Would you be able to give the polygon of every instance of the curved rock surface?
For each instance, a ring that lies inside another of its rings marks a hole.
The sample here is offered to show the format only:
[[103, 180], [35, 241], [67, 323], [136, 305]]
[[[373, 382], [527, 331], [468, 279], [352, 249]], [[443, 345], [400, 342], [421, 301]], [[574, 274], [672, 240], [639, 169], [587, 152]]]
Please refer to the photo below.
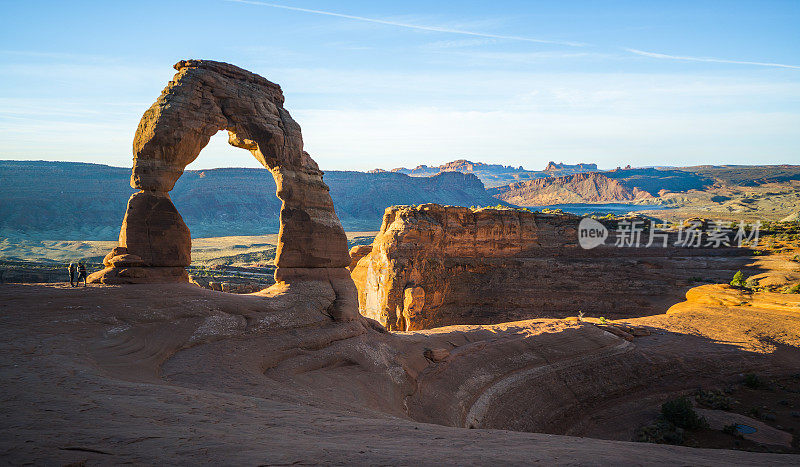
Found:
[[[184, 60], [175, 65], [177, 73], [154, 104], [143, 115], [133, 142], [134, 160], [130, 186], [142, 190], [130, 197], [119, 239], [120, 247], [125, 249], [126, 258], [107, 258], [107, 268], [91, 276], [89, 281], [104, 283], [187, 281], [186, 273], [180, 269], [190, 264], [191, 239], [188, 229], [172, 203], [168, 194], [185, 169], [208, 143], [211, 136], [221, 130], [228, 131], [230, 144], [247, 150], [272, 173], [277, 185], [277, 195], [282, 201], [280, 216], [280, 231], [276, 256], [277, 275], [284, 281], [344, 277], [350, 262], [345, 234], [335, 213], [329, 190], [317, 165], [304, 150], [300, 127], [283, 107], [284, 99], [280, 86], [260, 76], [226, 63], [204, 60]], [[336, 279], [336, 293], [346, 298], [355, 288]], [[337, 270], [329, 273], [308, 273], [303, 270], [317, 268]], [[137, 266], [131, 266], [138, 259], [142, 262]]]
[[[317, 312], [335, 302], [336, 296], [320, 282], [291, 283], [270, 291], [269, 296], [224, 294], [185, 284], [153, 284], [79, 289], [50, 285], [0, 285], [0, 305], [3, 327], [0, 397], [7, 402], [0, 432], [0, 449], [6, 462], [45, 464], [94, 463], [176, 464], [459, 464], [587, 464], [798, 465], [798, 456], [694, 448], [628, 442], [636, 428], [651, 421], [663, 401], [699, 387], [715, 387], [736, 381], [741, 372], [796, 373], [800, 341], [797, 308], [800, 297], [768, 296], [769, 300], [790, 301], [782, 310], [758, 306], [750, 310], [717, 308], [710, 314], [698, 308], [636, 320], [655, 332], [629, 342], [594, 325], [563, 320], [534, 320], [490, 326], [459, 326], [409, 333], [380, 333], [363, 321], [335, 322]], [[757, 345], [751, 329], [760, 329], [764, 339], [785, 336], [779, 346], [755, 349], [730, 345], [745, 339]]]

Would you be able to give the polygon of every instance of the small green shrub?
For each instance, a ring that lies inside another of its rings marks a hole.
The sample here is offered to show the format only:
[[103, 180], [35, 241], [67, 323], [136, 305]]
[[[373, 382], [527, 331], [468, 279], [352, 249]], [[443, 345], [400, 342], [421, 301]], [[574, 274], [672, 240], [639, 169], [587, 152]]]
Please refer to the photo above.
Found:
[[680, 428], [689, 429], [694, 429], [706, 427], [707, 423], [705, 419], [697, 414], [694, 409], [690, 400], [685, 396], [665, 402], [661, 408], [661, 413], [664, 419]]
[[788, 294], [800, 294], [800, 283], [794, 285], [793, 286], [787, 287], [784, 289], [783, 293]]
[[660, 419], [650, 425], [638, 429], [635, 434], [635, 441], [663, 444], [681, 445], [684, 444], [684, 429], [677, 427], [673, 424], [663, 419]]
[[760, 389], [766, 387], [766, 382], [762, 380], [759, 376], [753, 373], [749, 373], [744, 376], [743, 382], [745, 386], [751, 389]]
[[695, 394], [695, 399], [697, 403], [705, 407], [717, 410], [729, 410], [733, 400], [722, 392], [717, 390], [707, 391], [700, 389], [699, 388]]
[[738, 270], [733, 277], [733, 278], [730, 283], [731, 286], [741, 288], [746, 288], [747, 283], [741, 270]]

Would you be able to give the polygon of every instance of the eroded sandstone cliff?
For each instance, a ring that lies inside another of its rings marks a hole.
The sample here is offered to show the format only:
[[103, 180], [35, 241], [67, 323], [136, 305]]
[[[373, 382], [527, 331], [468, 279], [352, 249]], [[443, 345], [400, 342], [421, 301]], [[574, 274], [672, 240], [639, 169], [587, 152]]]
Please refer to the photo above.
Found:
[[362, 247], [353, 252], [351, 274], [359, 290], [359, 304], [362, 314], [379, 321], [391, 330], [416, 330], [456, 324], [492, 324], [531, 318], [575, 316], [581, 310], [589, 316], [620, 317], [640, 316], [661, 312], [680, 300], [693, 281], [708, 280], [729, 281], [733, 273], [746, 265], [742, 251], [727, 249], [661, 247], [657, 242], [650, 248], [614, 247], [614, 239], [593, 250], [584, 250], [577, 245], [577, 228], [580, 218], [571, 214], [543, 213], [509, 209], [476, 209], [426, 204], [418, 206], [397, 206], [386, 209], [380, 233], [367, 254]]

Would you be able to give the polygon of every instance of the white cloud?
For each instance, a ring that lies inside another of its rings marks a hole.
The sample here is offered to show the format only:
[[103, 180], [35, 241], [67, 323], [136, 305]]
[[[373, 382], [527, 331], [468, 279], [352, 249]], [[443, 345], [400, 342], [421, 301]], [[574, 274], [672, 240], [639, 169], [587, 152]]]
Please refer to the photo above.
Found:
[[747, 61], [724, 59], [709, 57], [678, 56], [639, 50], [631, 48], [625, 48], [624, 50], [634, 54], [654, 58], [676, 60], [702, 62], [722, 63], [731, 64], [749, 65], [760, 66], [785, 68], [796, 69], [800, 69], [800, 66], [766, 62]]

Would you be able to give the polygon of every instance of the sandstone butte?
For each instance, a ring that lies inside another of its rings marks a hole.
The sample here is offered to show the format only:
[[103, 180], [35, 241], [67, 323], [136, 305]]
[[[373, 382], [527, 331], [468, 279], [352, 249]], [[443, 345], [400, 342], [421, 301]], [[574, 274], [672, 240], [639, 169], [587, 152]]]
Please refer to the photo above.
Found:
[[[796, 370], [800, 355], [799, 297], [764, 293], [748, 298], [740, 291], [716, 284], [692, 290], [686, 301], [614, 327], [548, 317], [498, 324], [449, 326], [421, 331], [389, 332], [358, 313], [357, 291], [345, 267], [352, 264], [320, 172], [302, 148], [300, 130], [284, 109], [280, 87], [227, 63], [191, 60], [178, 62], [176, 77], [144, 117], [135, 138], [132, 184], [141, 190], [130, 199], [118, 246], [88, 289], [46, 284], [0, 286], [0, 315], [3, 325], [0, 397], [4, 401], [0, 448], [5, 462], [45, 464], [318, 464], [517, 464], [798, 465], [797, 455], [702, 449], [628, 442], [636, 428], [649, 421], [662, 401], [700, 386], [727, 384], [744, 372], [783, 374]], [[236, 295], [204, 289], [185, 282], [189, 235], [167, 194], [181, 172], [219, 128], [228, 130], [231, 142], [250, 151], [275, 175], [282, 204], [277, 285], [251, 295]], [[492, 247], [499, 265], [523, 264], [521, 240], [562, 251], [570, 251], [572, 217], [430, 207], [390, 209], [374, 247], [354, 251], [354, 274], [365, 262], [384, 262], [375, 247], [386, 246], [389, 260], [405, 264], [391, 293], [391, 306], [408, 312], [401, 325], [412, 329], [431, 304], [444, 307], [454, 292], [424, 285], [429, 270], [409, 261], [423, 244], [442, 249], [431, 260], [461, 267], [485, 249]], [[559, 263], [550, 256], [531, 270], [558, 276], [577, 273], [578, 263]], [[775, 258], [761, 258], [765, 267], [796, 280], [796, 268]], [[603, 278], [588, 273], [579, 279], [584, 288], [604, 288]], [[645, 299], [653, 282], [643, 281], [637, 294]], [[512, 279], [523, 270], [498, 268]], [[552, 292], [560, 299], [581, 291]], [[551, 303], [540, 306], [543, 317]]]

